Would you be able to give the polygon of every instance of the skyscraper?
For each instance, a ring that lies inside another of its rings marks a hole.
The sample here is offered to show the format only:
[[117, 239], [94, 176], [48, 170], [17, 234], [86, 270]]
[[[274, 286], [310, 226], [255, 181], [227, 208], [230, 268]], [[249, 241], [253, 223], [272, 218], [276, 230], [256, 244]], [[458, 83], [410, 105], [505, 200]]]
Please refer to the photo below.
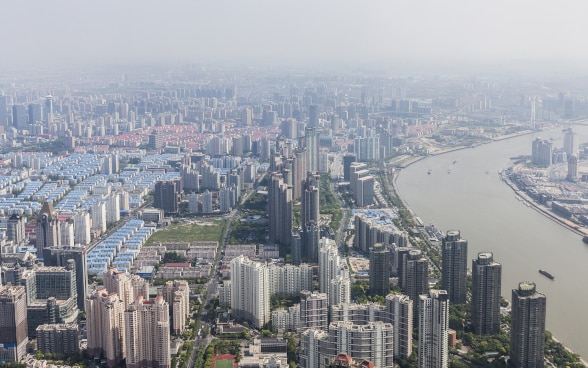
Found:
[[22, 129], [28, 129], [28, 112], [26, 106], [22, 105], [13, 105], [12, 110], [13, 126], [17, 129], [21, 130]]
[[36, 242], [37, 254], [39, 258], [43, 258], [43, 249], [60, 245], [59, 242], [60, 237], [59, 230], [58, 219], [54, 212], [53, 205], [49, 202], [44, 202], [37, 220], [36, 235]]
[[10, 125], [8, 121], [8, 117], [9, 115], [8, 110], [8, 106], [12, 103], [9, 103], [11, 97], [7, 96], [0, 96], [0, 126], [2, 126], [6, 127]]
[[256, 327], [261, 327], [270, 320], [270, 298], [268, 274], [268, 268], [264, 263], [252, 261], [248, 258], [242, 255], [233, 259], [230, 264], [231, 270], [231, 309], [235, 317], [250, 321]]
[[149, 295], [149, 283], [137, 275], [133, 275], [119, 270], [115, 267], [110, 267], [103, 275], [103, 282], [106, 289], [109, 293], [116, 293], [123, 302], [125, 308], [133, 302], [137, 297], [141, 296], [145, 299], [148, 299]]
[[108, 366], [112, 367], [119, 363], [124, 357], [124, 322], [123, 313], [125, 309], [124, 302], [120, 299], [116, 293], [108, 293], [104, 287], [95, 290], [86, 300], [87, 326], [87, 338], [88, 354], [92, 357], [104, 357], [107, 361]]
[[45, 97], [45, 107], [44, 111], [46, 119], [46, 122], [49, 124], [53, 123], [53, 95], [49, 95]]
[[467, 241], [461, 238], [459, 230], [449, 230], [442, 241], [442, 288], [447, 291], [450, 301], [455, 304], [462, 304], [466, 303], [467, 284]]
[[300, 291], [300, 326], [302, 329], [311, 328], [319, 328], [326, 330], [328, 326], [328, 298], [327, 294], [308, 291], [309, 290]]
[[129, 306], [124, 313], [125, 331], [126, 365], [130, 368], [140, 368], [144, 367], [161, 368], [168, 368], [171, 366], [169, 304], [163, 300], [163, 296], [158, 296], [152, 301], [144, 300], [142, 296], [138, 296]]
[[403, 359], [407, 359], [412, 355], [413, 311], [413, 302], [407, 295], [399, 294], [389, 294], [386, 298], [386, 307], [388, 314], [389, 321], [394, 327], [394, 356]]
[[85, 306], [85, 300], [88, 294], [87, 287], [87, 279], [88, 277], [85, 248], [82, 246], [75, 246], [71, 247], [57, 247], [45, 248], [43, 256], [45, 266], [52, 266], [67, 267], [72, 259], [75, 263], [75, 273], [77, 296], [77, 301], [78, 309], [84, 310]]
[[271, 240], [278, 242], [284, 245], [290, 245], [292, 230], [292, 186], [287, 184], [282, 173], [272, 173], [269, 188], [268, 206], [269, 210], [269, 235]]
[[28, 341], [27, 308], [27, 300], [24, 286], [0, 286], [0, 361], [13, 362], [17, 362], [24, 358]]
[[313, 221], [318, 224], [319, 222], [319, 176], [308, 171], [306, 179], [303, 183], [303, 188], [301, 206], [301, 223], [304, 227], [308, 222]]
[[28, 123], [31, 125], [37, 122], [43, 121], [42, 120], [42, 109], [40, 104], [34, 103], [28, 105]]
[[569, 156], [572, 154], [577, 154], [578, 150], [578, 146], [577, 135], [574, 131], [573, 133], [572, 127], [564, 130], [565, 134], [564, 135], [564, 143], [563, 148], [567, 155]]
[[177, 178], [173, 180], [161, 181], [156, 182], [155, 186], [154, 195], [154, 202], [153, 207], [161, 209], [166, 213], [177, 213], [179, 209], [180, 198], [182, 189], [182, 182], [181, 178]]
[[525, 281], [520, 283], [518, 289], [512, 289], [512, 296], [511, 327], [510, 336], [510, 364], [515, 367], [519, 368], [528, 367], [544, 367], [544, 359], [545, 326], [546, 314], [546, 295], [536, 292], [536, 285], [532, 282]]
[[[399, 283], [403, 291], [415, 303], [413, 306], [413, 314], [418, 319], [419, 304], [418, 305], [419, 296], [428, 292], [428, 259], [423, 255], [421, 250], [413, 249], [403, 256], [401, 260], [402, 264], [401, 271], [399, 275]], [[415, 323], [419, 320], [415, 319]]]
[[444, 290], [435, 290], [431, 289], [427, 295], [419, 295], [419, 331], [418, 364], [419, 368], [444, 368], [448, 367], [448, 340], [449, 318], [449, 294]]
[[12, 214], [8, 220], [7, 225], [7, 234], [8, 239], [14, 242], [14, 244], [18, 245], [25, 240], [25, 232], [26, 218], [22, 216], [17, 214]]
[[501, 264], [494, 261], [492, 253], [486, 252], [482, 252], [478, 254], [478, 258], [472, 261], [472, 324], [474, 332], [478, 334], [497, 334], [500, 330], [500, 307], [501, 285], [501, 272], [502, 268]]
[[319, 132], [315, 128], [311, 127], [307, 127], [305, 130], [304, 145], [306, 149], [307, 153], [306, 154], [307, 162], [306, 166], [308, 171], [313, 172], [313, 173], [318, 171], [319, 144]]
[[163, 147], [163, 137], [160, 132], [154, 131], [149, 135], [149, 140], [148, 144], [149, 148], [153, 150], [160, 149]]
[[369, 288], [371, 296], [376, 295], [386, 296], [390, 291], [389, 271], [390, 259], [390, 252], [383, 243], [376, 243], [370, 251], [369, 278]]
[[183, 280], [175, 280], [173, 281], [167, 281], [162, 287], [158, 289], [158, 294], [162, 295], [164, 299], [169, 305], [171, 327], [174, 333], [177, 334], [184, 332], [186, 325], [186, 320], [190, 315], [189, 295], [190, 289], [187, 281]]

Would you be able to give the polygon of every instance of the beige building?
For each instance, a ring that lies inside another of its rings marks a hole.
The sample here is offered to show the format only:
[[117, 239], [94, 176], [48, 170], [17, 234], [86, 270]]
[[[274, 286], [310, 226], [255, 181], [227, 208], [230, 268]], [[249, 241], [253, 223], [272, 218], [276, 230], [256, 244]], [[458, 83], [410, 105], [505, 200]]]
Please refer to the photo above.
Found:
[[143, 368], [147, 367], [158, 368], [167, 368], [171, 367], [170, 334], [169, 305], [161, 296], [156, 297], [153, 301], [144, 300], [142, 296], [138, 296], [135, 300], [124, 313], [126, 357], [126, 366], [129, 368]]
[[119, 271], [114, 267], [107, 270], [103, 275], [103, 283], [109, 293], [117, 293], [124, 302], [125, 309], [138, 296], [142, 296], [147, 300], [149, 296], [149, 283], [144, 279], [136, 275], [131, 275], [125, 272]]
[[171, 329], [173, 333], [178, 334], [182, 333], [186, 327], [186, 321], [190, 314], [189, 294], [190, 289], [187, 281], [179, 280], [172, 281], [169, 281], [164, 285], [158, 289], [158, 294], [162, 296], [165, 301], [169, 304], [170, 308]]
[[86, 300], [85, 308], [87, 315], [87, 334], [88, 354], [92, 357], [99, 357], [104, 356], [109, 367], [113, 367], [117, 364], [125, 357], [124, 338], [125, 333], [123, 315], [125, 308], [124, 302], [119, 297], [116, 293], [109, 293], [105, 287], [101, 287], [93, 292]]

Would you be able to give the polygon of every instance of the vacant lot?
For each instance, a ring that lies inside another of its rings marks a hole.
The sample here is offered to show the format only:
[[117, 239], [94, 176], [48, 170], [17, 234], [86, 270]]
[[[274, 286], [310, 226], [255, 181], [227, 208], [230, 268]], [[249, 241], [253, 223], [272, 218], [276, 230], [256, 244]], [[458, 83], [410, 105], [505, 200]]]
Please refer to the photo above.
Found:
[[221, 239], [223, 229], [225, 225], [225, 221], [197, 221], [199, 222], [183, 223], [184, 222], [174, 223], [169, 226], [154, 233], [149, 239], [146, 244], [146, 246], [152, 245], [157, 242], [173, 242], [214, 241], [220, 241]]

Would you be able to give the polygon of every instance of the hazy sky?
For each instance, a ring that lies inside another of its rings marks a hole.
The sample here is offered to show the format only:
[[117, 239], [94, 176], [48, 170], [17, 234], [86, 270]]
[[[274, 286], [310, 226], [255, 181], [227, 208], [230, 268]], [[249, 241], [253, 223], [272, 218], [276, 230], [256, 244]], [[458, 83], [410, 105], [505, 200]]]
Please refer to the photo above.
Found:
[[404, 1], [390, 0], [160, 0], [4, 0], [0, 6], [0, 28], [3, 38], [0, 65], [103, 63], [121, 64], [164, 61], [179, 62], [241, 61], [278, 63], [288, 61], [308, 64], [334, 61], [363, 64], [381, 64], [401, 62], [445, 63], [479, 61], [506, 63], [516, 60], [552, 62], [569, 61], [581, 62], [588, 61], [588, 1], [504, 0], [408, 0]]

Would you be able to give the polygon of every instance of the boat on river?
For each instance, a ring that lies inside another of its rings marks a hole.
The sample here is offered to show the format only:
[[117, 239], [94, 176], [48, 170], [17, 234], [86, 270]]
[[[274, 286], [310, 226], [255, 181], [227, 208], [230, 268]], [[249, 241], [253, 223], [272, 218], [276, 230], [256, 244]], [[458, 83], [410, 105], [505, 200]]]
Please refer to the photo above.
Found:
[[546, 277], [552, 280], [556, 279], [555, 278], [553, 275], [548, 272], [544, 270], [541, 270], [540, 268], [539, 273], [540, 273]]

